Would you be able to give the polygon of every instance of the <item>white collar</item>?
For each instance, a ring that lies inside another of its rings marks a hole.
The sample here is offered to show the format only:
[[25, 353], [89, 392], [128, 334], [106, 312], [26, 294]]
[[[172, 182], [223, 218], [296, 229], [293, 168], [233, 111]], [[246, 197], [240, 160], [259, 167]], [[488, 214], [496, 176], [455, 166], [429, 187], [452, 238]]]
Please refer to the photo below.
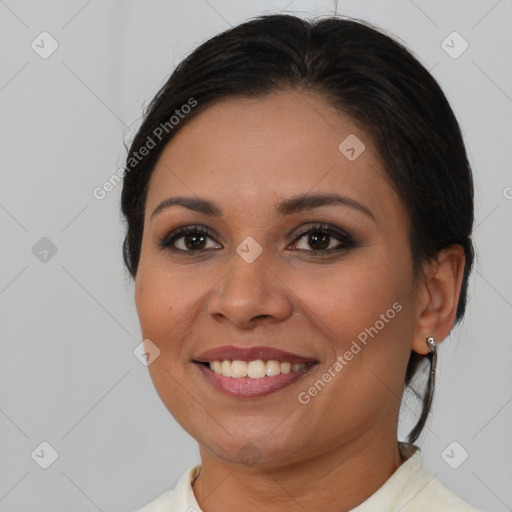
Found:
[[[399, 443], [399, 451], [404, 461], [385, 483], [366, 500], [350, 512], [381, 512], [389, 510], [400, 510], [406, 512], [406, 506], [434, 477], [425, 471], [421, 465], [421, 451], [419, 447], [413, 444]], [[174, 499], [172, 504], [176, 510], [186, 510], [193, 506], [198, 512], [202, 512], [196, 499], [193, 490], [192, 483], [201, 471], [201, 464], [197, 464], [186, 471], [178, 481], [174, 490]]]

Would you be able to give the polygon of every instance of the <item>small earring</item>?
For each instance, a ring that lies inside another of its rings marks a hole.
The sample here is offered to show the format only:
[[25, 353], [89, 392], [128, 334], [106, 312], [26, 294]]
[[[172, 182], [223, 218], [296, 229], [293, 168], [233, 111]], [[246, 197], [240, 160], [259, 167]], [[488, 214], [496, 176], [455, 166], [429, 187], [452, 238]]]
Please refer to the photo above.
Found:
[[426, 340], [427, 345], [430, 347], [430, 352], [434, 352], [436, 350], [436, 346], [435, 339], [432, 337], [428, 337]]

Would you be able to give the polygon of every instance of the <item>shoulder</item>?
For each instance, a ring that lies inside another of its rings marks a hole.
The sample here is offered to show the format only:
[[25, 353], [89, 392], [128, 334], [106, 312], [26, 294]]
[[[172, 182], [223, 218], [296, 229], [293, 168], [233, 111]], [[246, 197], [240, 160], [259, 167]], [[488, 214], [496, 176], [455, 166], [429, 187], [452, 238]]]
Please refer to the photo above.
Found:
[[482, 512], [458, 496], [447, 488], [438, 480], [434, 477], [426, 486], [424, 496], [420, 493], [412, 503], [413, 509], [417, 512], [424, 512], [431, 511], [434, 507], [437, 512]]
[[404, 461], [386, 483], [364, 502], [351, 512], [382, 512], [383, 510], [397, 512], [481, 512], [448, 489], [433, 475], [422, 466], [421, 451], [416, 445], [400, 443], [399, 448]]
[[174, 510], [170, 507], [172, 507], [175, 500], [175, 489], [170, 489], [165, 492], [154, 499], [143, 507], [136, 510], [133, 512], [168, 512]]
[[407, 504], [402, 512], [430, 512], [434, 510], [437, 512], [482, 512], [467, 502], [443, 485], [437, 478], [422, 467], [420, 467], [417, 471], [413, 479], [414, 483], [413, 487], [417, 490], [414, 495]]
[[141, 508], [133, 512], [172, 512], [176, 511], [183, 512], [200, 512], [200, 509], [195, 499], [192, 488], [191, 483], [200, 471], [201, 464], [188, 468], [180, 478], [175, 487], [166, 491]]

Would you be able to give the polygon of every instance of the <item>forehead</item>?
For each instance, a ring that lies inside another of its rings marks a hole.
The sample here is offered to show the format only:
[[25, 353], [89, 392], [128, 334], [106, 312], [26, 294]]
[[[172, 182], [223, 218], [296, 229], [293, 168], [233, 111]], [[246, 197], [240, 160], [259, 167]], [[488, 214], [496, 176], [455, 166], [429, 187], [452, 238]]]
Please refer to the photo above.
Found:
[[386, 215], [397, 201], [396, 194], [388, 182], [380, 159], [368, 134], [353, 121], [340, 113], [319, 97], [310, 93], [298, 92], [281, 92], [261, 98], [227, 98], [207, 107], [181, 128], [166, 146], [159, 158], [150, 181], [146, 206], [148, 214], [163, 200], [172, 195], [195, 195], [209, 198], [229, 206], [233, 210], [245, 212], [250, 208], [268, 207], [288, 196], [310, 192], [335, 192], [347, 195], [365, 204], [377, 214]]

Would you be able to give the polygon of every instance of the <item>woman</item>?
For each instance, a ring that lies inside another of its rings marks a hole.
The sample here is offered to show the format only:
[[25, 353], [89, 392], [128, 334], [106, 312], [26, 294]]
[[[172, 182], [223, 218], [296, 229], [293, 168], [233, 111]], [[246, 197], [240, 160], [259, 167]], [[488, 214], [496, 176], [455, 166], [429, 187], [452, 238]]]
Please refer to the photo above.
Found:
[[[288, 15], [268, 15], [246, 22], [206, 41], [179, 65], [150, 105], [129, 150], [122, 192], [122, 209], [127, 225], [123, 259], [135, 282], [135, 297], [151, 378], [162, 401], [174, 417], [199, 444], [201, 464], [189, 469], [175, 486], [140, 511], [228, 510], [347, 511], [476, 511], [422, 468], [419, 448], [414, 444], [425, 424], [432, 399], [437, 346], [464, 315], [468, 279], [472, 265], [473, 184], [460, 129], [447, 100], [434, 79], [404, 47], [369, 24], [355, 20], [332, 18], [310, 22]], [[430, 365], [421, 415], [406, 444], [397, 441], [397, 425], [402, 393], [424, 364]]]

